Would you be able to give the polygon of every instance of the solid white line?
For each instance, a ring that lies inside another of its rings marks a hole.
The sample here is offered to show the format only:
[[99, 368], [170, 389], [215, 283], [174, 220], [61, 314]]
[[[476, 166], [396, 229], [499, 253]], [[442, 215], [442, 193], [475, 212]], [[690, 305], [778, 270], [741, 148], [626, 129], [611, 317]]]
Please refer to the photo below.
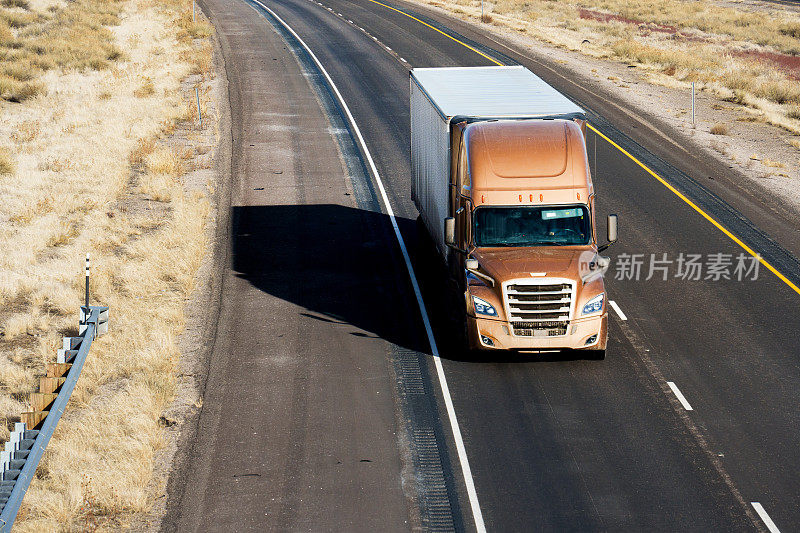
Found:
[[780, 531], [759, 502], [750, 502], [760, 517], [763, 521], [770, 532], [771, 533], [780, 533]]
[[674, 382], [666, 382], [686, 410], [691, 412], [693, 409], [684, 396], [678, 388]]
[[608, 301], [610, 305], [614, 310], [617, 314], [621, 320], [626, 321], [627, 317], [622, 311], [615, 301], [611, 300]]
[[428, 315], [414, 270], [403, 238], [400, 232], [394, 213], [378, 171], [360, 130], [350, 110], [340, 92], [325, 68], [310, 48], [290, 26], [273, 11], [259, 0], [252, 0], [267, 11], [289, 31], [307, 51], [330, 85], [342, 107], [364, 152], [378, 187], [402, 254], [419, 308], [436, 367], [437, 373], [465, 483], [476, 529], [480, 533], [485, 533], [486, 530], [464, 444], [436, 343]]

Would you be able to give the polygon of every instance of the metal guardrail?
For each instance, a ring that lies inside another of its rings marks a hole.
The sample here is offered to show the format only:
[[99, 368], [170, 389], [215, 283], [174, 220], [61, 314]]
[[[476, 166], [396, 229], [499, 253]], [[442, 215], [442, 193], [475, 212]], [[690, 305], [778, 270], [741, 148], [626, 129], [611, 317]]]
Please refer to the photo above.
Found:
[[[81, 312], [78, 337], [64, 337], [62, 349], [58, 350], [57, 362], [48, 364], [47, 376], [41, 378], [40, 392], [31, 394], [30, 402], [34, 411], [23, 414], [23, 422], [16, 423], [14, 430], [0, 455], [0, 465], [2, 469], [2, 478], [0, 482], [0, 532], [5, 533], [11, 530], [20, 507], [37, 467], [72, 394], [94, 338], [108, 331], [108, 307], [83, 306]], [[88, 281], [88, 262], [87, 258], [87, 285]]]

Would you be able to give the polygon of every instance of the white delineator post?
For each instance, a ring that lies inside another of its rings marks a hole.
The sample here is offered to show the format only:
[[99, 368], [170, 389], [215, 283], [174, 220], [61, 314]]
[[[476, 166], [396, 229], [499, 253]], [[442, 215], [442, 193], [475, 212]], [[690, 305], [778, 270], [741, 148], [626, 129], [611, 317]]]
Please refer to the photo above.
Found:
[[695, 124], [695, 82], [692, 82], [692, 125], [694, 128]]
[[90, 289], [90, 254], [88, 253], [86, 254], [85, 275], [85, 306], [88, 314], [89, 307]]
[[[91, 313], [90, 304], [90, 254], [87, 252], [85, 262], [85, 292], [84, 305], [80, 308], [79, 331], [80, 336], [87, 327], [89, 317]], [[72, 348], [70, 347], [65, 347], [66, 351]]]
[[202, 130], [202, 119], [200, 103], [199, 96], [199, 91], [197, 87], [195, 87], [196, 99], [198, 116], [199, 120], [199, 125]]

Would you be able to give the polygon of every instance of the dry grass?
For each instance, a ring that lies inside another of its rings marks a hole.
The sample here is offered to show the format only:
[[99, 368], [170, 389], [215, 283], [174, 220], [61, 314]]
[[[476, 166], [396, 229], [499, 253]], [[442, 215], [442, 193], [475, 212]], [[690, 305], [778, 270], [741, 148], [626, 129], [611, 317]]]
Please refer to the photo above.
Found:
[[[623, 0], [499, 0], [489, 6], [492, 23], [541, 40], [595, 57], [615, 59], [643, 67], [654, 74], [653, 80], [657, 82], [665, 76], [680, 84], [698, 81], [701, 89], [753, 108], [769, 110], [767, 121], [800, 133], [800, 124], [786, 120], [788, 106], [800, 104], [800, 83], [774, 62], [778, 60], [791, 62], [800, 52], [800, 16], [786, 11], [764, 7], [758, 11], [749, 11], [742, 7], [728, 7], [712, 2], [699, 2], [688, 0], [644, 0], [634, 3]], [[481, 20], [481, 9], [479, 0], [416, 0], [445, 8], [474, 20]], [[800, 75], [800, 67], [795, 67], [794, 76]]]
[[26, 81], [22, 81], [6, 75], [0, 75], [0, 99], [18, 103], [32, 98], [39, 95], [45, 94], [46, 90], [42, 83]]
[[[180, 122], [194, 95], [184, 94], [180, 81], [198, 67], [189, 57], [205, 55], [201, 77], [212, 76], [209, 39], [195, 43], [193, 35], [209, 34], [203, 25], [187, 27], [184, 20], [192, 18], [190, 0], [32, 0], [28, 12], [14, 6], [0, 15], [0, 95], [0, 182], [0, 322], [0, 442], [8, 436], [8, 427], [25, 408], [24, 395], [35, 391], [46, 362], [53, 362], [61, 336], [74, 331], [81, 298], [81, 258], [89, 251], [94, 261], [93, 301], [111, 306], [111, 333], [94, 344], [68, 408], [38, 470], [15, 526], [15, 531], [113, 530], [125, 528], [132, 513], [148, 509], [156, 496], [149, 486], [156, 451], [163, 445], [158, 418], [175, 393], [176, 340], [184, 324], [184, 302], [194, 286], [195, 276], [205, 249], [209, 204], [202, 189], [189, 189], [186, 171], [194, 166], [189, 136], [213, 135], [211, 128], [201, 132]], [[14, 9], [32, 21], [12, 29], [7, 14]], [[209, 108], [205, 117], [213, 123], [214, 115]], [[185, 136], [179, 143], [167, 135]]]
[[131, 167], [139, 167], [143, 165], [146, 157], [147, 157], [154, 151], [156, 144], [156, 139], [151, 137], [152, 138], [139, 139], [136, 143], [136, 147], [129, 153], [129, 163]]
[[796, 39], [800, 39], [800, 22], [791, 22], [782, 24], [779, 28], [779, 32], [783, 35], [785, 35]]
[[13, 158], [11, 154], [8, 150], [4, 149], [0, 149], [0, 175], [7, 175], [14, 174], [16, 167], [16, 163]]
[[28, 0], [2, 0], [2, 5], [5, 7], [17, 7], [25, 9], [29, 9], [30, 6]]
[[[124, 5], [124, 0], [75, 0], [61, 9], [44, 13], [0, 9], [0, 57], [2, 61], [2, 74], [0, 78], [0, 98], [17, 103], [43, 93], [44, 85], [31, 81], [53, 68], [83, 70], [104, 70], [123, 56], [115, 43], [113, 34], [108, 27], [119, 24], [119, 14]], [[28, 3], [20, 0], [4, 0], [2, 5], [29, 8]]]
[[712, 126], [709, 130], [711, 134], [716, 135], [727, 135], [728, 133], [728, 126], [722, 123], [717, 123]]
[[205, 41], [200, 45], [199, 50], [193, 50], [183, 55], [182, 59], [192, 64], [192, 74], [198, 74], [207, 75], [211, 72], [212, 64], [212, 49], [210, 41]]
[[36, 138], [41, 130], [41, 124], [37, 121], [25, 121], [18, 125], [12, 133], [10, 138], [19, 145], [29, 143]]
[[152, 96], [155, 94], [155, 85], [151, 79], [146, 79], [142, 85], [133, 92], [134, 96], [138, 98], [144, 98]]
[[782, 169], [787, 167], [782, 163], [777, 161], [776, 161], [768, 159], [761, 160], [763, 165], [772, 168], [778, 168]]

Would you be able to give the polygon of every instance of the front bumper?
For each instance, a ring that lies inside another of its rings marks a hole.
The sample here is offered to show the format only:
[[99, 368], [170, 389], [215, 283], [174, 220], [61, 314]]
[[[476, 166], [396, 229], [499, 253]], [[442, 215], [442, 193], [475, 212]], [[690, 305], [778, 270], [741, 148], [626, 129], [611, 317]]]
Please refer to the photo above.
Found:
[[[487, 350], [545, 350], [570, 349], [605, 350], [607, 341], [607, 327], [608, 315], [605, 311], [601, 316], [572, 321], [566, 335], [554, 337], [540, 337], [518, 336], [511, 334], [512, 329], [508, 322], [468, 316], [468, 325], [469, 341], [472, 348]], [[489, 346], [481, 340], [481, 336], [492, 340], [493, 346]], [[592, 336], [596, 336], [593, 342], [588, 342]]]

